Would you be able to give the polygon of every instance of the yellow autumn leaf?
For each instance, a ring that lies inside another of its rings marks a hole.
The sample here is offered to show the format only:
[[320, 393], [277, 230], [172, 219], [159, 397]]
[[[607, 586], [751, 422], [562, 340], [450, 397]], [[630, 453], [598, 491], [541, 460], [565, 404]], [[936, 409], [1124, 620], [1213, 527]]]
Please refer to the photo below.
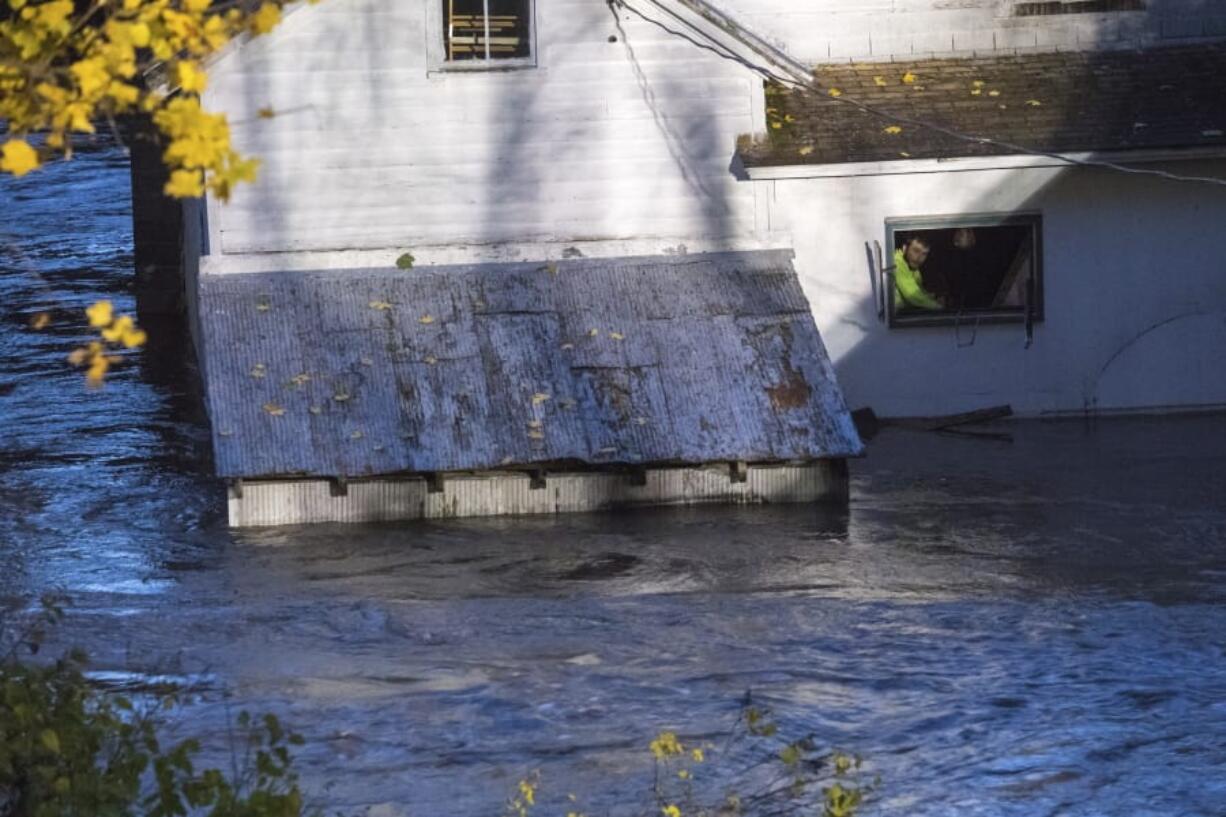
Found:
[[380, 300], [373, 300], [368, 303], [369, 308], [380, 311], [386, 311], [391, 309], [393, 305], [388, 302]]
[[1035, 99], [1030, 99], [1026, 101], [1026, 105], [1033, 107], [1038, 107], [1042, 105], [1042, 101]]
[[132, 328], [122, 334], [120, 341], [123, 346], [130, 349], [142, 346], [147, 342], [147, 335], [145, 331], [138, 328]]
[[108, 300], [102, 300], [93, 304], [85, 310], [90, 326], [96, 328], [108, 326], [112, 323], [113, 317], [113, 304]]
[[50, 314], [46, 312], [39, 312], [29, 318], [29, 326], [35, 330], [40, 330], [46, 328], [51, 322]]
[[619, 332], [610, 332], [610, 338], [616, 341], [624, 340], [625, 336]]
[[110, 366], [110, 362], [108, 358], [104, 356], [95, 356], [91, 361], [86, 375], [88, 384], [92, 386], [100, 385], [106, 374]]
[[8, 139], [0, 150], [0, 169], [19, 177], [39, 167], [40, 163], [37, 152], [23, 139]]
[[798, 150], [798, 154], [802, 156], [806, 156], [812, 153], [815, 148], [811, 145], [801, 146]]
[[829, 96], [836, 98], [842, 96], [842, 91], [837, 88], [833, 87], [829, 88], [827, 92]]
[[431, 324], [436, 320], [431, 314], [427, 314], [419, 318], [418, 322], [426, 325]]
[[208, 75], [193, 61], [186, 60], [177, 62], [175, 68], [175, 73], [179, 86], [184, 92], [195, 93], [202, 93], [207, 86]]
[[873, 77], [875, 85], [878, 87], [887, 87], [887, 82], [884, 76], [877, 75]]
[[983, 88], [986, 83], [981, 80], [976, 80], [972, 82], [972, 87], [977, 88]]
[[272, 416], [277, 417], [284, 415], [286, 412], [285, 408], [275, 403], [270, 402], [264, 404], [262, 407], [265, 412]]
[[545, 393], [536, 393], [532, 395], [531, 401], [533, 405], [539, 405], [551, 399], [550, 395]]
[[917, 75], [910, 71], [908, 71], [902, 76], [901, 81], [905, 84], [911, 84], [915, 83], [917, 79]]
[[994, 97], [998, 97], [1002, 94], [999, 90], [993, 89], [988, 92], [988, 96]]
[[124, 315], [114, 320], [110, 326], [101, 331], [101, 336], [106, 340], [110, 342], [117, 342], [125, 332], [130, 332], [134, 327], [134, 322], [130, 316]]
[[260, 7], [249, 19], [249, 26], [252, 32], [257, 35], [268, 33], [281, 21], [281, 10], [275, 3], [265, 2]]
[[163, 189], [165, 194], [174, 198], [197, 198], [204, 194], [203, 174], [198, 170], [176, 169], [171, 172], [170, 177]]
[[883, 128], [883, 132], [890, 135], [896, 135], [902, 133], [902, 127], [895, 125], [891, 125]]

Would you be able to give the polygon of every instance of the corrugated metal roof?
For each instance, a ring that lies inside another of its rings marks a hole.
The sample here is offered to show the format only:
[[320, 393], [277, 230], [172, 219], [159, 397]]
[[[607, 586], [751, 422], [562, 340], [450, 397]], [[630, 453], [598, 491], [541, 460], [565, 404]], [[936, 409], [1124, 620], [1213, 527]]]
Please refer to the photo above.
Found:
[[201, 317], [205, 370], [218, 473], [224, 477], [344, 476], [476, 470], [544, 464], [659, 464], [742, 460], [756, 462], [855, 456], [862, 449], [787, 251], [738, 253], [396, 269], [363, 269], [205, 276], [201, 284]]

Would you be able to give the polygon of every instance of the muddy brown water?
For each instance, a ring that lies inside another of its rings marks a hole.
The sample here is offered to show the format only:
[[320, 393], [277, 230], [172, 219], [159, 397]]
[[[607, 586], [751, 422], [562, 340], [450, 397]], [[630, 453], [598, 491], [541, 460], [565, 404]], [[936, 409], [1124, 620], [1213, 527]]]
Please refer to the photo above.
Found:
[[[228, 721], [239, 708], [277, 712], [308, 738], [298, 763], [315, 803], [347, 811], [423, 815], [495, 815], [518, 775], [540, 768], [546, 814], [564, 814], [566, 792], [577, 792], [590, 815], [647, 813], [648, 741], [662, 727], [715, 743], [731, 728], [746, 690], [773, 710], [782, 730], [862, 753], [883, 782], [866, 815], [1226, 815], [1226, 418], [1215, 416], [1010, 424], [1013, 444], [898, 431], [886, 431], [854, 467], [850, 507], [841, 513], [803, 507], [709, 508], [566, 517], [231, 531], [224, 526], [223, 489], [208, 473], [208, 438], [187, 352], [169, 327], [155, 327], [152, 349], [124, 363], [100, 391], [87, 391], [62, 358], [83, 335], [76, 314], [101, 294], [128, 310], [132, 260], [126, 161], [106, 146], [20, 180], [0, 179], [0, 598], [11, 609], [49, 589], [63, 589], [74, 603], [58, 639], [88, 648], [100, 683], [121, 688], [171, 681], [190, 690], [177, 727], [222, 747]], [[52, 309], [54, 325], [37, 334], [24, 328], [30, 313]]]

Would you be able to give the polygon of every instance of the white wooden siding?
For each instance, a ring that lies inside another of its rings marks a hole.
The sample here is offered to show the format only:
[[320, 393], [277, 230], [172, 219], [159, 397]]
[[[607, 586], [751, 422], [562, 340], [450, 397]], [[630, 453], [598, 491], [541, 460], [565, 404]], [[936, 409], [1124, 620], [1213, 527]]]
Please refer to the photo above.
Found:
[[[239, 187], [230, 204], [210, 210], [214, 252], [231, 255], [534, 242], [618, 241], [654, 237], [684, 241], [751, 237], [755, 232], [754, 190], [735, 180], [730, 169], [737, 135], [762, 129], [761, 83], [751, 72], [624, 14], [622, 23], [634, 62], [604, 0], [536, 0], [538, 68], [476, 73], [427, 71], [425, 0], [328, 0], [293, 13], [278, 31], [238, 49], [215, 65], [207, 103], [228, 112], [236, 145], [263, 161], [258, 183]], [[211, 271], [225, 271], [224, 255], [210, 263]], [[271, 120], [258, 115], [267, 106], [278, 112]]]
[[1014, 13], [1017, 4], [1028, 0], [780, 0], [706, 0], [710, 4], [798, 60], [811, 63], [857, 59], [885, 59], [992, 51], [1087, 49], [1121, 47], [1226, 35], [1226, 7], [1216, 0], [1146, 0], [1144, 11], [1018, 17]]

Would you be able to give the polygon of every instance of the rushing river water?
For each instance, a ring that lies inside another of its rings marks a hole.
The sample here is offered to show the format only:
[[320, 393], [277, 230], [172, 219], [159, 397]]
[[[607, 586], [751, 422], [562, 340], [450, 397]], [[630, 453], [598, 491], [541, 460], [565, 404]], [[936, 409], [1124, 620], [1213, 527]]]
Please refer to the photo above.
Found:
[[[229, 717], [239, 708], [279, 712], [308, 739], [298, 762], [313, 798], [332, 809], [426, 816], [496, 814], [518, 775], [539, 768], [549, 817], [565, 813], [564, 792], [578, 792], [589, 815], [640, 813], [650, 779], [646, 743], [662, 727], [715, 742], [731, 728], [746, 690], [774, 711], [781, 730], [860, 752], [883, 781], [866, 815], [1226, 815], [1226, 417], [1012, 424], [1013, 444], [888, 430], [853, 467], [852, 499], [847, 513], [792, 507], [668, 510], [628, 514], [231, 532], [224, 525], [223, 488], [209, 476], [208, 439], [188, 355], [169, 328], [92, 392], [63, 359], [82, 334], [79, 309], [101, 295], [130, 310], [131, 233], [126, 162], [118, 150], [101, 148], [19, 180], [0, 178], [0, 603], [15, 607], [46, 589], [64, 589], [74, 602], [60, 637], [88, 648], [100, 677], [119, 684], [169, 674], [192, 689], [182, 726], [221, 746]], [[52, 309], [54, 324], [40, 333], [25, 328], [31, 313]]]

